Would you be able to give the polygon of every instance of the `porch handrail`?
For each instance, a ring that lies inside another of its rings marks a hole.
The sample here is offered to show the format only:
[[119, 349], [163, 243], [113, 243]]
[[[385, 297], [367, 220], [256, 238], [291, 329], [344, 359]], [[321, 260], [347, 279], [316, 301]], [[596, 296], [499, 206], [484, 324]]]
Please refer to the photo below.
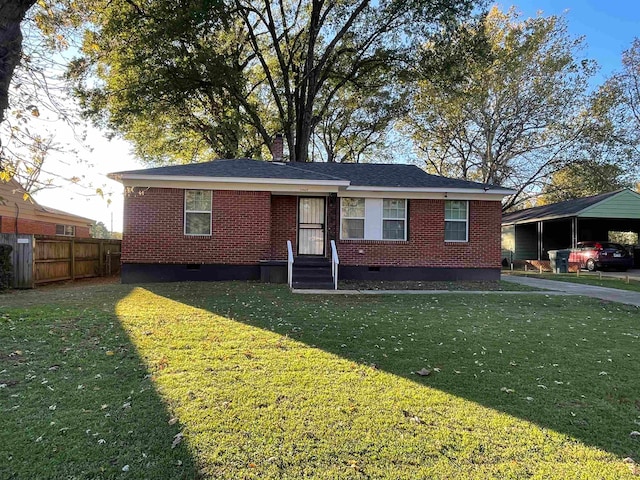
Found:
[[339, 259], [335, 242], [335, 240], [331, 240], [330, 243], [331, 247], [332, 265], [332, 275], [334, 283], [334, 290], [338, 290], [338, 271]]
[[288, 284], [291, 289], [292, 285], [293, 269], [294, 258], [291, 240], [287, 240], [288, 266]]

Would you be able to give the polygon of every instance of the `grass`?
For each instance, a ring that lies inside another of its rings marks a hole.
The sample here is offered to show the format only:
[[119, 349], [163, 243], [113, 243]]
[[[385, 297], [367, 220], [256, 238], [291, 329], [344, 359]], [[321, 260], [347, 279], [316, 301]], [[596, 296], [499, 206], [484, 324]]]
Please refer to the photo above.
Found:
[[538, 291], [539, 289], [503, 281], [372, 281], [342, 280], [339, 285], [339, 289], [344, 290], [386, 290], [390, 291], [407, 290], [438, 290], [461, 291]]
[[[281, 286], [236, 283], [127, 286], [119, 285], [44, 290], [0, 296], [0, 407], [4, 422], [0, 434], [0, 478], [394, 478], [635, 478], [624, 458], [640, 459], [640, 440], [629, 435], [640, 428], [640, 329], [638, 308], [574, 297], [472, 295], [382, 296], [294, 296]], [[424, 378], [412, 372], [427, 368], [432, 373]]]
[[599, 277], [595, 274], [583, 272], [578, 276], [574, 273], [561, 274], [545, 273], [533, 273], [515, 272], [509, 271], [508, 274], [519, 275], [530, 277], [574, 283], [612, 288], [630, 291], [640, 292], [640, 282], [631, 278], [628, 284], [622, 279], [606, 276]]

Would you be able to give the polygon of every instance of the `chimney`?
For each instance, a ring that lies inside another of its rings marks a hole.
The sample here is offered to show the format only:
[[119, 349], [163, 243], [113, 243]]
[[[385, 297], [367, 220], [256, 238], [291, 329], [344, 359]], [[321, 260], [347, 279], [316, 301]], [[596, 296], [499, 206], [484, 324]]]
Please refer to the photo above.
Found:
[[276, 134], [272, 142], [271, 149], [272, 157], [272, 161], [277, 162], [283, 162], [283, 139], [282, 134]]

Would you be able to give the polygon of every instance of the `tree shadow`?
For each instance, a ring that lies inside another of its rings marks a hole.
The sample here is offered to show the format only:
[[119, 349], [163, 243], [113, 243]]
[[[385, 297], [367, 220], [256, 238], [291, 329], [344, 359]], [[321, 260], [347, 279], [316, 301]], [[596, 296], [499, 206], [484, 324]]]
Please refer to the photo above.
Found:
[[146, 365], [115, 313], [115, 306], [132, 291], [125, 285], [84, 285], [79, 287], [34, 290], [29, 292], [17, 292], [0, 298], [0, 384], [5, 385], [0, 392], [0, 402], [3, 418], [0, 433], [0, 478], [198, 478], [197, 463], [186, 442], [171, 446], [183, 425], [172, 420], [170, 406], [156, 389]]
[[[630, 437], [630, 432], [640, 429], [640, 361], [637, 354], [640, 344], [639, 308], [574, 297], [480, 296], [461, 295], [389, 296], [315, 296], [291, 294], [285, 287], [248, 283], [221, 284], [151, 284], [142, 286], [157, 295], [254, 327], [279, 334], [341, 357], [442, 391], [572, 437], [585, 444], [625, 457], [640, 459], [640, 441]], [[413, 373], [424, 367], [430, 375], [422, 377]]]

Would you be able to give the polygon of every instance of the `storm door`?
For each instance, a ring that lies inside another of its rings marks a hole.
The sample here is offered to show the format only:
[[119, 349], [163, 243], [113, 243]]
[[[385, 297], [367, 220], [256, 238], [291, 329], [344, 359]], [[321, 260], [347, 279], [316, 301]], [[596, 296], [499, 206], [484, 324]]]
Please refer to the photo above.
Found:
[[324, 255], [325, 247], [325, 198], [321, 197], [299, 197], [298, 219], [298, 255]]

